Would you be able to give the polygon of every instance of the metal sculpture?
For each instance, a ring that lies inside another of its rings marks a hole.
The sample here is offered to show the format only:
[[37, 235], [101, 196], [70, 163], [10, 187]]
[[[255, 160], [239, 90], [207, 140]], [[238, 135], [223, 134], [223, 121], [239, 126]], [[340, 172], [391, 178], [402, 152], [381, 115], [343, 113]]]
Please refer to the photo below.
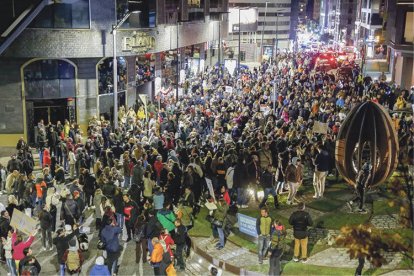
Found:
[[398, 151], [398, 138], [389, 115], [387, 111], [380, 105], [370, 101], [368, 101], [355, 106], [345, 119], [339, 131], [335, 151], [336, 167], [348, 184], [355, 186], [357, 173], [366, 161], [370, 162], [372, 166], [372, 176], [368, 185], [373, 186], [382, 183], [390, 177], [397, 165]]

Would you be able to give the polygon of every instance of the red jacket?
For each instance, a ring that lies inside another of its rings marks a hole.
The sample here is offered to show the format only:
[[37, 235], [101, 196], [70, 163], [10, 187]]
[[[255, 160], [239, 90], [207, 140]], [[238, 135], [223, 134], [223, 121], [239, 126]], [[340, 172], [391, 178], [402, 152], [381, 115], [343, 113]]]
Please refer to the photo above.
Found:
[[157, 160], [157, 161], [154, 162], [154, 169], [157, 175], [157, 177], [160, 177], [161, 170], [163, 169], [163, 164], [162, 162]]
[[46, 164], [49, 168], [51, 165], [51, 158], [49, 150], [46, 148], [43, 153], [43, 158], [42, 162], [43, 168], [46, 167]]
[[34, 236], [30, 236], [28, 240], [26, 242], [22, 241], [19, 244], [15, 245], [16, 239], [17, 239], [17, 235], [15, 231], [12, 236], [12, 245], [13, 253], [12, 258], [15, 260], [21, 260], [26, 256], [23, 254], [23, 250], [26, 248], [30, 247], [32, 243], [34, 240]]
[[164, 240], [164, 241], [166, 245], [167, 250], [169, 253], [172, 258], [174, 256], [172, 251], [171, 249], [171, 245], [174, 245], [174, 241], [170, 235], [166, 234], [161, 234], [159, 238], [159, 240]]

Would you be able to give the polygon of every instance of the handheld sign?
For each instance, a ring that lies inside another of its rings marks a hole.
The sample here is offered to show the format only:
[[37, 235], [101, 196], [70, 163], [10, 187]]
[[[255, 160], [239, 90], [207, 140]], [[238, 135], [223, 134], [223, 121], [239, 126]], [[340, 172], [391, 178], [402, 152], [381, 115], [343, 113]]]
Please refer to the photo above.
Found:
[[17, 209], [14, 209], [10, 224], [11, 226], [28, 235], [29, 235], [35, 231], [37, 226], [37, 222], [32, 218], [23, 213]]

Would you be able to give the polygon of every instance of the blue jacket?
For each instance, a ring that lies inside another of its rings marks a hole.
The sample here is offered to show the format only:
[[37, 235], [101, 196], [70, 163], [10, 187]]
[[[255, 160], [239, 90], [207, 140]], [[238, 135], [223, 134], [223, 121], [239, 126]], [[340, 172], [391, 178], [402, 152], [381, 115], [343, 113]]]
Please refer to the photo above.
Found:
[[154, 209], [157, 210], [159, 210], [163, 208], [164, 200], [164, 194], [160, 192], [159, 193], [155, 193], [153, 196]]
[[113, 253], [118, 252], [120, 247], [118, 235], [122, 233], [122, 229], [118, 226], [106, 225], [102, 231], [101, 233], [101, 237], [102, 241], [106, 244], [106, 250]]
[[111, 272], [110, 274], [108, 267], [105, 265], [94, 265], [91, 270], [89, 275], [92, 276], [111, 276]]

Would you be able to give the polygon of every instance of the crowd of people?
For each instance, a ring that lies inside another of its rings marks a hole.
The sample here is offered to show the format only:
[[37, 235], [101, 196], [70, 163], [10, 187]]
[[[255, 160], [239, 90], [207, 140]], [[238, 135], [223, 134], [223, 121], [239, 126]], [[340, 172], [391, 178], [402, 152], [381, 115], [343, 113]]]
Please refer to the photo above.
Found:
[[[307, 262], [306, 228], [313, 223], [303, 203], [297, 200], [296, 194], [303, 182], [304, 174], [313, 174], [314, 198], [323, 198], [326, 175], [335, 173], [334, 162], [335, 138], [348, 112], [360, 102], [373, 101], [393, 111], [402, 111], [414, 104], [414, 89], [407, 91], [384, 81], [362, 76], [356, 65], [352, 77], [313, 71], [316, 53], [300, 52], [280, 54], [277, 64], [264, 63], [253, 70], [243, 69], [238, 76], [232, 76], [225, 68], [209, 67], [192, 80], [185, 95], [176, 100], [172, 96], [161, 95], [158, 107], [151, 103], [145, 108], [121, 113], [118, 128], [114, 129], [111, 122], [93, 117], [85, 134], [76, 124], [38, 124], [39, 133], [37, 148], [39, 152], [41, 171], [36, 173], [31, 149], [23, 139], [18, 140], [16, 153], [5, 167], [1, 167], [2, 190], [9, 195], [8, 206], [1, 211], [0, 232], [2, 239], [2, 256], [7, 262], [11, 275], [31, 270], [40, 271], [40, 266], [31, 253], [30, 246], [34, 238], [35, 232], [24, 242], [19, 230], [9, 226], [14, 209], [26, 210], [39, 220], [43, 250], [52, 250], [56, 246], [60, 274], [80, 272], [83, 261], [82, 252], [88, 248], [80, 230], [88, 210], [92, 212], [99, 238], [98, 249], [105, 251], [104, 258], [98, 257], [90, 275], [116, 275], [121, 247], [120, 237], [124, 228], [127, 234], [126, 245], [136, 244], [136, 262], [150, 262], [156, 275], [174, 275], [176, 269], [184, 270], [191, 243], [188, 234], [200, 209], [204, 206], [209, 210], [209, 217], [217, 250], [223, 249], [234, 222], [229, 214], [235, 214], [238, 208], [258, 207], [261, 211], [257, 226], [259, 238], [259, 262], [262, 263], [270, 241], [277, 237], [276, 242], [271, 248], [271, 258], [280, 260], [283, 250], [278, 246], [285, 229], [279, 221], [268, 218], [268, 195], [273, 196], [274, 208], [280, 207], [279, 193], [288, 192], [287, 204], [298, 206], [299, 210], [293, 214], [289, 222], [293, 225], [295, 240], [294, 260], [299, 262], [299, 248], [302, 247], [301, 261]], [[402, 112], [393, 114], [393, 122], [400, 139], [401, 158], [411, 158], [413, 151], [413, 118]], [[327, 131], [323, 133], [312, 131], [315, 122], [327, 124]], [[280, 264], [273, 263], [271, 276], [280, 274]], [[263, 189], [264, 197], [260, 199], [258, 191]], [[365, 212], [362, 205], [358, 212]]]

